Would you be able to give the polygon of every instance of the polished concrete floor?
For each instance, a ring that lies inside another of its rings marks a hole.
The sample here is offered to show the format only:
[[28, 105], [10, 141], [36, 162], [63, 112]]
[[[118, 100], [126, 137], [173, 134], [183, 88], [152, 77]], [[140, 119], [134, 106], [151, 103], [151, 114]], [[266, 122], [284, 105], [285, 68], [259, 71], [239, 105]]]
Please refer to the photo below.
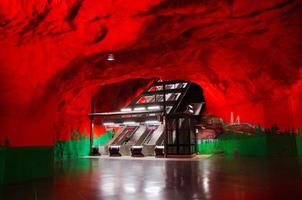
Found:
[[25, 183], [8, 185], [1, 187], [0, 199], [63, 199], [61, 200], [78, 199], [82, 200], [89, 199], [135, 199], [139, 200], [148, 199], [219, 199], [227, 199], [231, 200], [240, 199], [254, 200], [259, 199], [302, 199], [302, 158], [234, 158], [219, 156], [213, 156], [211, 157], [202, 157], [194, 160], [139, 159], [141, 158], [133, 159], [88, 158], [71, 161], [58, 162], [56, 165], [56, 175], [54, 178], [42, 179]]

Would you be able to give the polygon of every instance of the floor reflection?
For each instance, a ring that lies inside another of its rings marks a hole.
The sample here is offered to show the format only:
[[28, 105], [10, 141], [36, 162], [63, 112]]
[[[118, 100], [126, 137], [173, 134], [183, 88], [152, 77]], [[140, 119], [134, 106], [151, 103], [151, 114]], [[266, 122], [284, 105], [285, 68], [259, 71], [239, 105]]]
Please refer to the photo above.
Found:
[[20, 184], [8, 185], [1, 187], [1, 199], [154, 199], [248, 199], [302, 199], [302, 191], [300, 191], [302, 183], [302, 158], [233, 158], [227, 157], [218, 156], [196, 161], [162, 160], [164, 159], [150, 160], [145, 160], [135, 159], [131, 160], [115, 159], [82, 159], [71, 161], [58, 162], [56, 165], [56, 176], [53, 178], [34, 181]]

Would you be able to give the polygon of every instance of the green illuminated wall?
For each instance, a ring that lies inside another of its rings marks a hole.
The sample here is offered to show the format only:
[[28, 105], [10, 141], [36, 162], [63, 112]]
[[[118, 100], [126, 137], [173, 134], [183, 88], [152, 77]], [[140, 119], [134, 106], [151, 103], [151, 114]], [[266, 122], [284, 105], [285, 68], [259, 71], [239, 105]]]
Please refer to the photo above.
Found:
[[13, 148], [0, 148], [0, 183], [9, 183], [20, 182], [38, 178], [48, 177], [53, 175], [53, 166], [54, 162], [53, 155], [53, 147], [17, 147]]
[[224, 152], [223, 149], [220, 148], [221, 144], [220, 146], [221, 141], [217, 139], [213, 140], [199, 140], [198, 144], [197, 149], [200, 155], [201, 154], [209, 154], [222, 153]]
[[287, 134], [281, 135], [255, 135], [257, 136], [239, 135], [226, 134], [218, 139], [210, 140], [200, 140], [198, 143], [198, 150], [199, 154], [212, 154], [223, 153], [227, 155], [234, 155], [236, 154], [244, 156], [295, 156], [297, 155], [302, 156], [302, 135], [296, 136]]
[[298, 135], [297, 137], [296, 135], [296, 140], [297, 154], [298, 156], [302, 156], [302, 135]]
[[5, 168], [5, 148], [1, 148], [0, 146], [0, 183], [1, 185], [4, 181], [4, 177], [5, 171], [4, 172]]
[[112, 132], [108, 132], [106, 133], [102, 135], [100, 135], [102, 136], [98, 138], [94, 138], [93, 145], [94, 146], [102, 146], [106, 145], [109, 140], [113, 137], [113, 133]]
[[[67, 141], [60, 141], [56, 142], [54, 149], [54, 154], [55, 160], [69, 159], [73, 159], [78, 158], [82, 156], [88, 156], [90, 151], [89, 146], [90, 148], [90, 142], [89, 138], [82, 138], [74, 140], [74, 139]], [[93, 146], [102, 146], [106, 144], [112, 137], [113, 134], [111, 132], [107, 132], [99, 137], [100, 138], [94, 138], [93, 141]]]
[[264, 137], [257, 136], [253, 137], [246, 136], [246, 137], [229, 138], [225, 138], [210, 140], [200, 140], [198, 144], [198, 152], [201, 154], [210, 154], [223, 153], [228, 155], [232, 155], [236, 153], [240, 155], [253, 156], [263, 156], [267, 154], [267, 149], [266, 142]]
[[55, 160], [68, 159], [72, 159], [77, 158], [81, 156], [85, 156], [89, 155], [89, 147], [90, 143], [89, 139], [83, 139], [79, 140], [61, 141], [56, 142], [55, 146], [54, 147], [54, 154]]
[[268, 154], [271, 156], [296, 156], [297, 154], [296, 140], [296, 136], [287, 134], [274, 135], [270, 135], [270, 134], [266, 136], [267, 145], [268, 149]]

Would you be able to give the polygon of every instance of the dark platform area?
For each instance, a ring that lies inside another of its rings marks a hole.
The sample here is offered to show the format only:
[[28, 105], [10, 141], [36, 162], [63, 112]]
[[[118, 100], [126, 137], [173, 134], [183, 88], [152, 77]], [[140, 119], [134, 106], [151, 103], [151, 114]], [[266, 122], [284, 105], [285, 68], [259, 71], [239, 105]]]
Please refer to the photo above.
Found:
[[216, 156], [197, 160], [173, 160], [157, 159], [143, 160], [139, 158], [127, 159], [114, 158], [114, 159], [105, 158], [97, 159], [80, 159], [72, 161], [64, 161], [56, 163], [55, 177], [17, 184], [12, 184], [1, 186], [0, 200], [13, 199], [110, 199], [228, 199], [302, 199], [302, 158], [293, 157], [291, 158], [266, 158], [252, 157], [248, 158], [242, 157], [236, 158]]

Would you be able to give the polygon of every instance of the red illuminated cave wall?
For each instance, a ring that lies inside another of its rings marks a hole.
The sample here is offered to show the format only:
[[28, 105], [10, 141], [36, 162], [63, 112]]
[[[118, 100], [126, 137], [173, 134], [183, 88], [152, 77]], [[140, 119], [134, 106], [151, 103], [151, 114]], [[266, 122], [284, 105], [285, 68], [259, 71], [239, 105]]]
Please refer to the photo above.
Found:
[[[154, 79], [131, 79], [124, 81], [113, 84], [103, 86], [95, 93], [94, 98], [95, 112], [101, 112], [120, 111], [120, 109], [126, 107], [139, 95], [151, 85]], [[94, 124], [94, 129], [93, 131], [95, 136], [98, 137], [105, 132], [105, 128], [102, 124], [103, 117], [95, 117], [93, 122]]]
[[[51, 145], [55, 139], [57, 131], [64, 132], [66, 126], [59, 123], [70, 121], [68, 115], [86, 114], [77, 104], [86, 108], [89, 95], [97, 92], [101, 85], [115, 83], [130, 79], [158, 77], [165, 79], [184, 79], [193, 81], [203, 86], [207, 105], [206, 112], [220, 116], [228, 120], [231, 111], [240, 116], [241, 121], [256, 123], [266, 127], [276, 124], [283, 129], [300, 127], [302, 123], [302, 69], [301, 65], [302, 43], [302, 0], [223, 0], [211, 1], [189, 0], [142, 0], [138, 1], [122, 0], [50, 0], [0, 0], [0, 111], [1, 128], [0, 141], [7, 136], [12, 146], [37, 145]], [[106, 60], [108, 53], [113, 53], [116, 61], [110, 62]], [[68, 114], [58, 116], [63, 111]]]
[[[55, 128], [56, 141], [60, 140], [70, 140], [72, 132], [79, 131], [83, 135], [88, 137], [90, 129], [90, 121], [88, 115], [91, 111], [91, 97], [94, 96], [94, 104], [95, 108], [94, 112], [100, 112], [119, 111], [121, 108], [126, 106], [140, 93], [151, 83], [151, 79], [130, 79], [125, 81], [114, 83], [115, 84], [96, 85], [93, 87], [86, 87], [78, 89], [69, 96], [64, 92], [61, 94], [65, 95], [60, 98], [61, 102], [59, 102], [58, 106], [57, 119], [55, 124]], [[101, 122], [102, 118], [97, 117], [94, 121], [94, 133], [96, 137], [99, 137], [100, 135], [105, 133], [105, 130]]]

